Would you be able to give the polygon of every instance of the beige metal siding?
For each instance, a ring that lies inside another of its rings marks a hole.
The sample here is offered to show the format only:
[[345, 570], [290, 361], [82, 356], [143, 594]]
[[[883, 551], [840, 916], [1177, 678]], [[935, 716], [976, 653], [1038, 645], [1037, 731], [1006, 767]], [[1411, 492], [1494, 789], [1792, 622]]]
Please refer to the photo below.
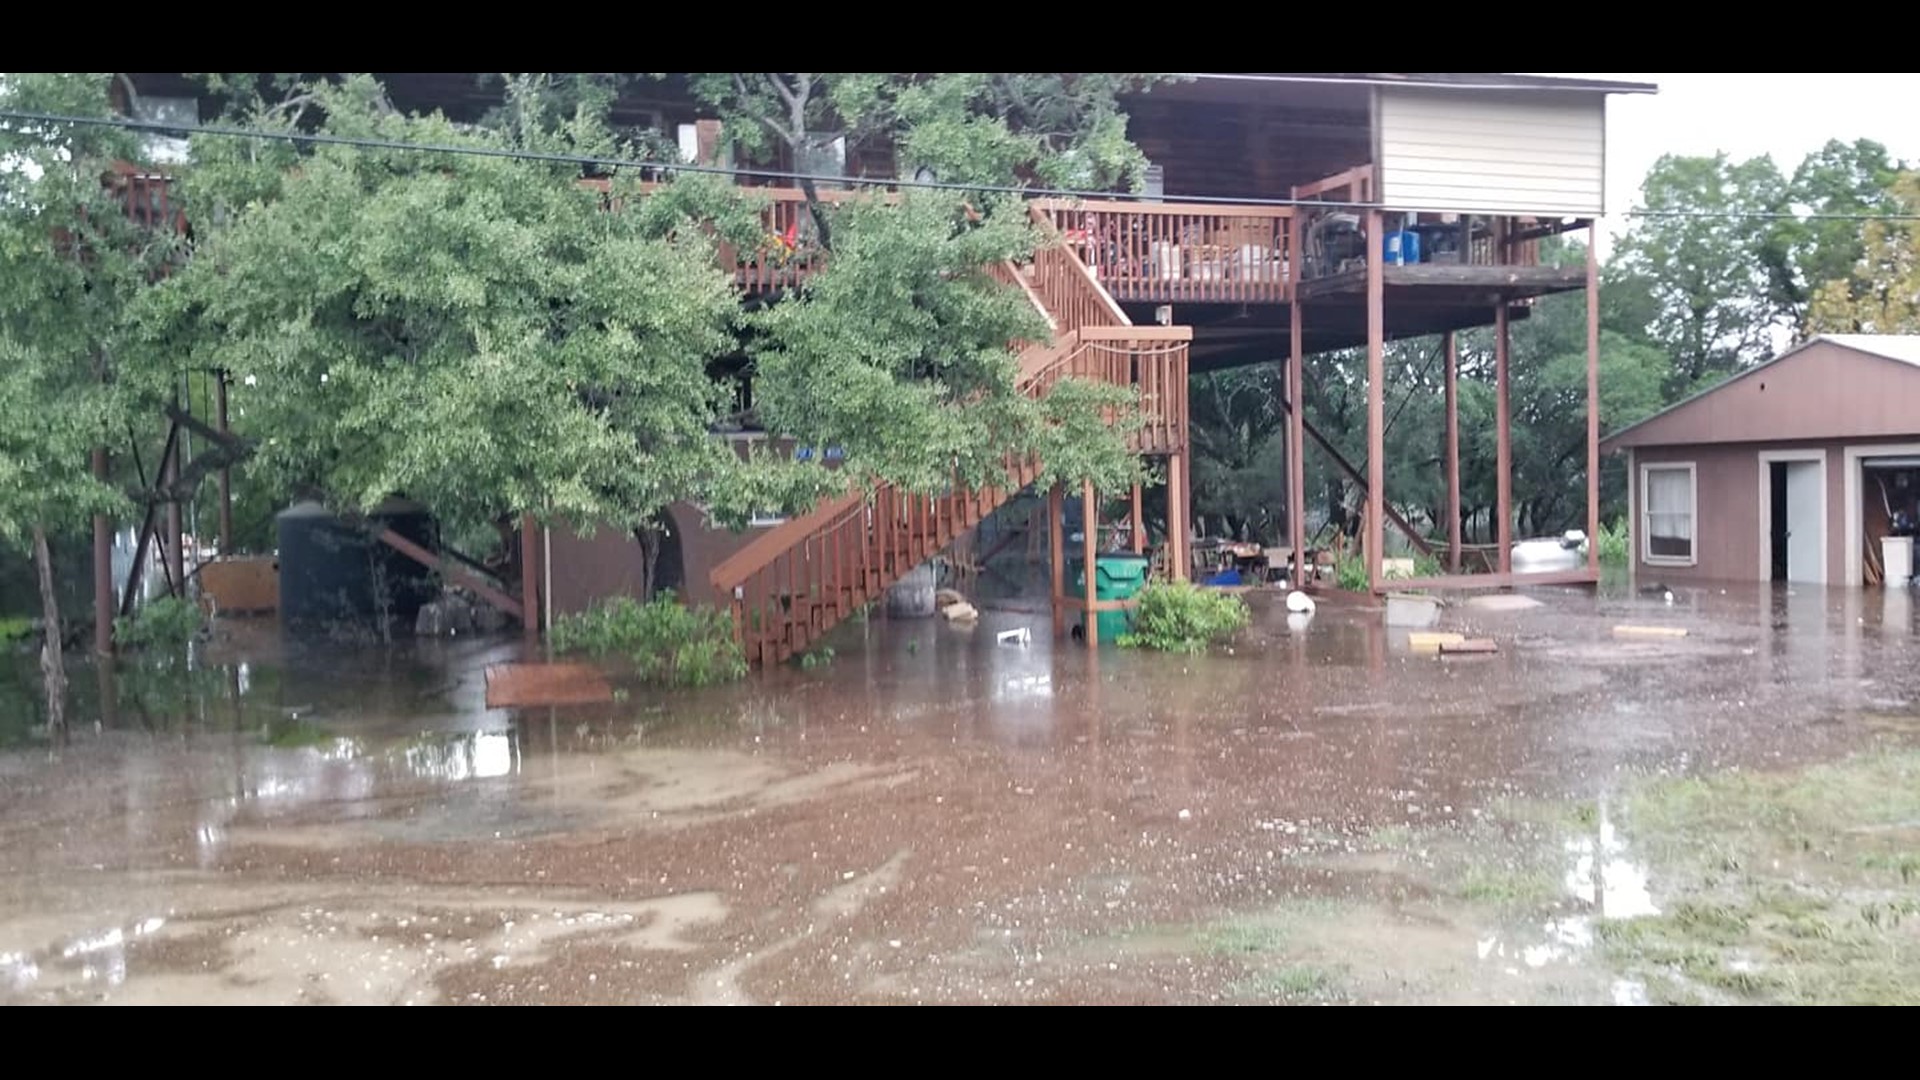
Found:
[[1379, 94], [1378, 132], [1382, 201], [1393, 208], [1562, 216], [1604, 213], [1604, 95], [1533, 92], [1480, 92], [1385, 88]]

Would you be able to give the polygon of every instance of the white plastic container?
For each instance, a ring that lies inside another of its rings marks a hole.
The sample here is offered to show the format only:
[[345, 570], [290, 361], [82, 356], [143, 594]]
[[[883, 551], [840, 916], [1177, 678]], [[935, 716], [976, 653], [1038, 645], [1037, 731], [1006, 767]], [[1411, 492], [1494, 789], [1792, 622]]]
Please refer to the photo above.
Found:
[[1904, 587], [1911, 582], [1913, 570], [1913, 537], [1888, 537], [1882, 538], [1882, 559], [1884, 582], [1887, 588]]

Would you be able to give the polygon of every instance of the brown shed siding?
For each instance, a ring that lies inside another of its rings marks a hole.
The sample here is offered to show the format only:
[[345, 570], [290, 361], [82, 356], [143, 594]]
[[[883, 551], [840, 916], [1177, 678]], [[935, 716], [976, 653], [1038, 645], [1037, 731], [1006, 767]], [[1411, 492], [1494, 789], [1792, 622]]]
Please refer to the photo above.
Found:
[[[1761, 443], [1639, 447], [1630, 452], [1632, 566], [1636, 580], [1647, 584], [1656, 581], [1678, 584], [1711, 581], [1766, 581], [1770, 575], [1761, 565], [1760, 454], [1784, 451], [1824, 450], [1825, 558], [1827, 585], [1846, 583], [1845, 448], [1856, 443], [1885, 441], [1877, 440], [1808, 440]], [[1641, 468], [1646, 464], [1693, 463], [1696, 471], [1695, 566], [1647, 563], [1643, 538]]]

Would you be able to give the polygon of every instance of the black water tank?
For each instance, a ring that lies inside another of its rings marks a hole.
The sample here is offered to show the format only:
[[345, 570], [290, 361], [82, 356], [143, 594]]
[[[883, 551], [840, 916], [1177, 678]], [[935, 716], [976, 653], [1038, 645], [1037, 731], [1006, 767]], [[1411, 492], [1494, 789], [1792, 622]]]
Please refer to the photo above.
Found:
[[276, 516], [282, 622], [291, 626], [372, 624], [382, 615], [410, 626], [421, 605], [431, 599], [436, 587], [429, 569], [375, 539], [372, 531], [384, 526], [430, 550], [437, 548], [437, 529], [423, 507], [393, 498], [374, 509], [364, 526], [344, 521], [317, 502], [300, 502]]

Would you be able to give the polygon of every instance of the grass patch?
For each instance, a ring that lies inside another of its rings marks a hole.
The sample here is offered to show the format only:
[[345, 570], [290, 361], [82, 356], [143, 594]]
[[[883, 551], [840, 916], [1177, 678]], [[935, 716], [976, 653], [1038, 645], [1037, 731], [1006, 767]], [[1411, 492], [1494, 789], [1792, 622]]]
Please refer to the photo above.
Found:
[[1456, 868], [1449, 884], [1453, 893], [1466, 902], [1490, 906], [1511, 912], [1534, 911], [1552, 906], [1562, 895], [1561, 883], [1555, 868], [1540, 862], [1516, 858], [1498, 861], [1470, 861]]
[[1920, 756], [1919, 751], [1870, 753], [1790, 773], [1735, 772], [1648, 781], [1629, 793], [1623, 818], [1637, 845], [1649, 855], [1666, 904], [1663, 914], [1600, 926], [1602, 952], [1615, 966], [1645, 982], [1653, 1000], [1817, 1004], [1920, 1004]]
[[1237, 983], [1232, 988], [1236, 996], [1272, 1000], [1276, 999], [1297, 1002], [1334, 1000], [1345, 996], [1341, 991], [1343, 978], [1340, 973], [1312, 964], [1290, 964], [1279, 968], [1261, 972]]
[[1257, 915], [1231, 917], [1202, 928], [1196, 936], [1207, 952], [1232, 959], [1248, 972], [1228, 987], [1233, 996], [1252, 1000], [1296, 1002], [1339, 1000], [1346, 998], [1344, 970], [1316, 962], [1313, 919], [1331, 914], [1335, 906], [1329, 902], [1307, 900]]

